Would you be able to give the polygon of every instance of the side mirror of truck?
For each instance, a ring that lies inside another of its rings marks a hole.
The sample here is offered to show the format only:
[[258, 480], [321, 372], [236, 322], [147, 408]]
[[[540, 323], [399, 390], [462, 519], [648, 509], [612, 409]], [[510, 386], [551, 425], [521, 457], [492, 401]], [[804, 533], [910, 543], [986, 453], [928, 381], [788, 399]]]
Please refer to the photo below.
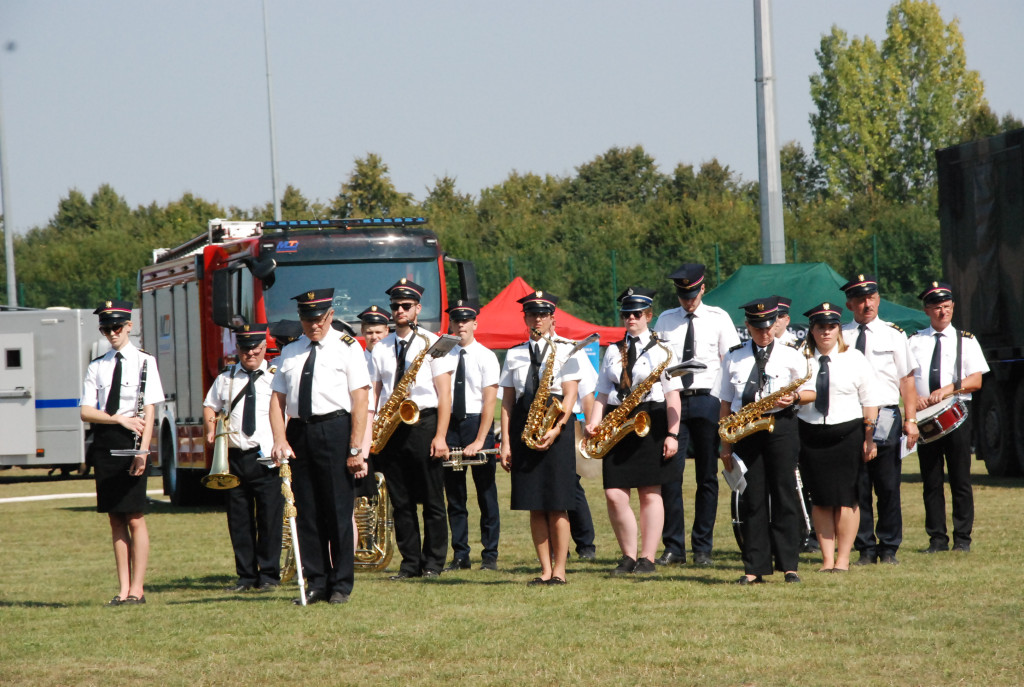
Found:
[[212, 318], [215, 324], [222, 327], [232, 327], [234, 315], [234, 304], [236, 300], [233, 288], [233, 279], [236, 270], [221, 269], [214, 272], [212, 276]]
[[269, 256], [263, 256], [255, 261], [249, 262], [248, 266], [253, 276], [261, 281], [263, 290], [267, 290], [273, 285], [275, 278], [273, 274], [277, 266], [276, 260]]
[[458, 272], [460, 284], [460, 295], [461, 299], [474, 302], [478, 302], [479, 298], [479, 291], [477, 278], [475, 269], [475, 265], [471, 261], [453, 258], [445, 256], [444, 261], [448, 263], [452, 263], [456, 265]]

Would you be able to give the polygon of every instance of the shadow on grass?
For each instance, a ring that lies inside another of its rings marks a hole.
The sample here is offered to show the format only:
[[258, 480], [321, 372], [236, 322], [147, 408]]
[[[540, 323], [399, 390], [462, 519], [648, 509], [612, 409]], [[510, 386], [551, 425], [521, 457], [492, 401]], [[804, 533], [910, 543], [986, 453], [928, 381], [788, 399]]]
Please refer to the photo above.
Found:
[[36, 474], [26, 474], [14, 468], [10, 468], [12, 469], [0, 471], [0, 485], [7, 484], [19, 484], [49, 482], [59, 482], [84, 481], [93, 482], [95, 478], [91, 475], [82, 475], [76, 474], [63, 475], [58, 471], [53, 473], [52, 475], [35, 473]]
[[65, 608], [86, 606], [91, 604], [81, 603], [38, 602], [36, 601], [0, 601], [0, 608]]
[[[167, 514], [192, 514], [222, 513], [226, 510], [223, 505], [183, 506], [174, 506], [169, 501], [149, 500], [148, 505], [147, 515]], [[71, 512], [96, 512], [96, 504], [81, 506], [65, 506], [60, 509]]]
[[160, 592], [170, 592], [188, 590], [215, 590], [223, 593], [225, 588], [235, 582], [236, 578], [232, 575], [210, 575], [202, 577], [183, 577], [159, 583], [147, 582], [146, 587], [147, 591]]
[[[971, 474], [971, 481], [973, 485], [990, 487], [1009, 488], [1019, 488], [1024, 487], [1024, 478], [1020, 477], [1000, 477], [984, 474]], [[902, 482], [909, 484], [918, 484], [922, 483], [922, 478], [920, 472], [908, 472], [902, 474]], [[949, 484], [948, 475], [944, 475], [944, 483]]]

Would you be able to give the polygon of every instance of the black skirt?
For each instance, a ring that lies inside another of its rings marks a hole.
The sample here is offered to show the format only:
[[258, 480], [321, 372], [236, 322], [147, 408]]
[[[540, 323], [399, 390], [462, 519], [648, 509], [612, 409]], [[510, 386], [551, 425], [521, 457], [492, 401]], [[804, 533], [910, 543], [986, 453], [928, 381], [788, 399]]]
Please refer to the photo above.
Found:
[[[667, 412], [665, 403], [644, 402], [638, 406], [632, 416], [642, 411], [647, 412], [652, 420], [648, 434], [642, 438], [631, 432], [616, 444], [602, 460], [604, 489], [615, 488], [625, 489], [659, 485], [682, 479], [683, 467], [681, 451], [667, 461], [662, 456], [664, 441], [668, 431]], [[609, 414], [616, 407], [610, 406], [607, 410]]]
[[142, 476], [131, 476], [128, 471], [134, 459], [132, 456], [111, 456], [110, 451], [114, 449], [133, 449], [135, 445], [135, 434], [119, 425], [109, 425], [95, 424], [94, 428], [92, 454], [95, 461], [97, 504], [97, 513], [145, 513], [148, 509], [146, 490], [149, 467], [148, 463]]
[[862, 457], [864, 434], [863, 418], [834, 425], [820, 425], [799, 421], [800, 451], [799, 464], [802, 477], [809, 492], [813, 505], [828, 507], [844, 506], [849, 507], [858, 505], [858, 473]]
[[575, 510], [575, 495], [576, 483], [574, 435], [571, 425], [564, 427], [552, 446], [547, 451], [533, 451], [522, 442], [521, 436], [529, 409], [524, 403], [516, 403], [510, 419], [511, 469], [511, 510], [564, 511]]

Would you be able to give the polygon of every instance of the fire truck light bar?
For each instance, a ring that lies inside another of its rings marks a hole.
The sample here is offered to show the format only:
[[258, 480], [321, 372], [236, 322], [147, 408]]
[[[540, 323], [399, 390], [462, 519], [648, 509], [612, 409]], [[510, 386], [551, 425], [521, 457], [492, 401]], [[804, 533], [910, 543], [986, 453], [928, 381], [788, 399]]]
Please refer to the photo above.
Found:
[[405, 217], [401, 218], [374, 218], [352, 219], [316, 220], [295, 220], [267, 221], [262, 223], [264, 229], [278, 230], [333, 227], [356, 228], [369, 228], [418, 225], [426, 223], [426, 218], [420, 217]]

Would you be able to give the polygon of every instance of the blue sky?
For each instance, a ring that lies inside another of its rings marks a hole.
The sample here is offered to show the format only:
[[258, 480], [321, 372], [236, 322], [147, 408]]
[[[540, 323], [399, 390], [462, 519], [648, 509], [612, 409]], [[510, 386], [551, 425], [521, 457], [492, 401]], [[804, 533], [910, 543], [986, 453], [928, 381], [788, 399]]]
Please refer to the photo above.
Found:
[[[679, 163], [696, 164], [715, 157], [750, 181], [757, 174], [752, 1], [517, 1], [352, 2], [339, 0], [267, 1], [280, 185], [294, 184], [309, 198], [327, 201], [337, 193], [357, 157], [372, 151], [382, 156], [397, 187], [421, 200], [437, 177], [452, 175], [461, 191], [474, 194], [505, 179], [511, 171], [564, 175], [613, 146], [643, 145], [667, 173]], [[175, 2], [12, 0], [0, 4], [0, 44], [16, 43], [14, 51], [0, 50], [0, 88], [8, 170], [9, 215], [16, 232], [47, 223], [71, 188], [89, 194], [109, 182], [131, 205], [165, 204], [188, 191], [225, 206], [251, 207], [272, 200], [262, 0], [180, 1]], [[814, 48], [834, 23], [852, 34], [882, 40], [889, 1], [776, 0], [772, 8], [779, 140], [811, 146], [809, 76], [817, 70]], [[938, 3], [945, 19], [960, 18], [969, 67], [980, 71], [992, 109], [1023, 117], [1024, 4], [1018, 0], [944, 0]]]

